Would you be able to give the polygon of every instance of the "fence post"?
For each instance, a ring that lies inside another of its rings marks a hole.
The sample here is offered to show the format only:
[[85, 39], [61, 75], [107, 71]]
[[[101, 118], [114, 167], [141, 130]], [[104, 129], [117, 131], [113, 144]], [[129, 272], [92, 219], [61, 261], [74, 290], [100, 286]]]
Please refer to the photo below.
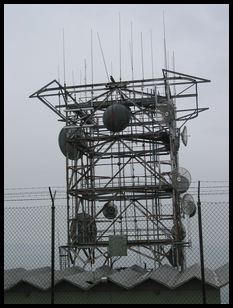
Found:
[[49, 190], [52, 203], [51, 210], [51, 304], [54, 304], [54, 254], [55, 248], [54, 250], [55, 238], [55, 208], [54, 203], [56, 192], [56, 190], [53, 196], [51, 190], [51, 189], [49, 186]]
[[198, 200], [197, 204], [198, 210], [198, 217], [199, 235], [200, 255], [201, 271], [202, 286], [202, 290], [203, 304], [207, 304], [206, 299], [205, 279], [204, 264], [204, 257], [203, 244], [202, 227], [201, 209], [200, 194], [200, 181], [198, 181]]

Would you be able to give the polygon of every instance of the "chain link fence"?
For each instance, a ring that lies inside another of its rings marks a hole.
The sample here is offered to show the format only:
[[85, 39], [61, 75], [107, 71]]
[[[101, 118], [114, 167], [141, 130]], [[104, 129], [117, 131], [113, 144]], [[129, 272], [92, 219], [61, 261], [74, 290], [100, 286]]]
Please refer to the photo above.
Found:
[[[14, 276], [17, 282], [17, 277], [25, 277], [20, 286], [13, 288], [7, 286], [5, 294], [5, 304], [8, 300], [7, 293], [11, 294], [11, 303], [14, 298], [16, 304], [24, 303], [25, 298], [29, 297], [32, 303], [51, 303], [51, 295], [48, 287], [51, 282], [50, 278], [51, 254], [51, 201], [48, 188], [33, 188], [29, 189], [5, 189], [4, 227], [4, 266], [6, 281]], [[99, 284], [89, 292], [84, 292], [79, 295], [83, 302], [94, 303], [104, 303], [108, 292], [111, 302], [129, 303], [131, 299], [136, 300], [140, 303], [150, 303], [150, 296], [160, 296], [162, 303], [176, 303], [178, 296], [184, 296], [184, 303], [192, 303], [192, 296], [197, 296], [189, 290], [183, 291], [181, 287], [175, 288], [173, 293], [168, 295], [166, 287], [150, 285], [150, 280], [145, 281], [144, 284], [135, 286], [130, 294], [127, 282], [146, 276], [153, 266], [153, 261], [147, 262], [142, 254], [135, 254], [129, 252], [127, 256], [118, 260], [117, 265], [125, 269], [124, 274], [119, 280], [118, 285], [111, 283], [104, 283], [102, 290]], [[228, 195], [228, 183], [215, 183], [202, 183], [201, 194], [202, 226], [203, 232], [204, 256], [205, 267], [213, 271], [229, 262], [229, 203], [223, 195]], [[90, 272], [90, 280], [85, 279], [86, 287], [83, 283], [83, 273], [86, 268], [76, 267], [69, 279], [70, 285], [65, 278], [62, 285], [58, 283], [55, 287], [55, 303], [62, 299], [63, 303], [75, 303], [75, 298], [72, 297], [73, 292], [77, 292], [77, 286], [87, 290], [93, 285], [92, 274], [96, 275], [98, 281], [105, 282], [104, 267], [100, 271], [97, 261]], [[55, 207], [55, 280], [61, 278], [59, 251], [59, 246], [67, 244], [67, 214], [65, 188], [59, 187], [52, 187], [53, 191], [56, 190]], [[184, 219], [184, 225], [186, 229], [186, 236], [190, 243], [190, 247], [185, 249], [187, 269], [196, 263], [200, 264], [200, 258], [198, 224], [198, 214], [193, 217]], [[221, 290], [221, 304], [229, 304], [229, 286], [225, 285]], [[207, 303], [211, 301], [211, 292], [207, 290]], [[33, 283], [25, 286], [25, 281], [31, 277]], [[194, 196], [197, 189], [194, 184], [191, 192]], [[117, 279], [119, 273], [114, 272], [114, 265], [112, 276]], [[80, 282], [75, 280], [75, 273], [79, 273]], [[198, 294], [199, 302], [202, 303], [201, 290]], [[167, 283], [172, 282], [172, 277], [167, 277]], [[41, 276], [43, 284], [38, 282]], [[124, 288], [118, 288], [121, 282]], [[38, 268], [38, 275], [34, 276]], [[201, 283], [196, 287], [201, 288]], [[37, 282], [39, 287], [36, 289]]]

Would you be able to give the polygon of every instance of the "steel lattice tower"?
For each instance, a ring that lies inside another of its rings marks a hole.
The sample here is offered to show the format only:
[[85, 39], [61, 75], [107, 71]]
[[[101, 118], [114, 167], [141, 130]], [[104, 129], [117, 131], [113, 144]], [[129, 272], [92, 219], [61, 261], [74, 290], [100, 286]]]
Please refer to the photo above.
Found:
[[[162, 78], [123, 81], [117, 82], [111, 77], [111, 82], [106, 83], [65, 86], [54, 80], [30, 96], [38, 99], [55, 112], [64, 125], [59, 137], [60, 146], [66, 158], [67, 224], [67, 243], [60, 247], [60, 255], [61, 267], [78, 264], [87, 265], [96, 263], [113, 265], [121, 256], [135, 254], [152, 261], [155, 268], [161, 264], [168, 261], [175, 267], [181, 270], [185, 268], [185, 259], [184, 248], [189, 245], [182, 222], [183, 214], [181, 204], [182, 194], [187, 191], [191, 180], [190, 174], [186, 169], [180, 168], [178, 156], [182, 131], [186, 122], [197, 117], [200, 112], [209, 108], [199, 108], [197, 85], [210, 80], [168, 70], [162, 69]], [[180, 101], [184, 102], [185, 108], [179, 108]]]

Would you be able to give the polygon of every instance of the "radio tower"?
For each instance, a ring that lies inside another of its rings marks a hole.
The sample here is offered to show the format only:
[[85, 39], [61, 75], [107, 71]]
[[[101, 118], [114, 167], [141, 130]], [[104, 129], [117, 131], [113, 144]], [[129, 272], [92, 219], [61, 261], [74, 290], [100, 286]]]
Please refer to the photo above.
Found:
[[[62, 84], [55, 79], [30, 96], [39, 100], [53, 111], [64, 125], [59, 135], [59, 146], [66, 160], [67, 224], [67, 242], [59, 248], [61, 268], [77, 265], [90, 267], [94, 264], [113, 266], [121, 257], [132, 259], [134, 254], [147, 262], [152, 262], [154, 269], [167, 262], [182, 271], [185, 267], [185, 256], [184, 249], [190, 245], [182, 221], [185, 216], [191, 217], [195, 214], [196, 208], [192, 196], [186, 193], [191, 181], [191, 176], [185, 168], [180, 167], [178, 157], [180, 141], [187, 146], [187, 129], [185, 125], [188, 121], [197, 117], [201, 112], [209, 108], [199, 108], [198, 95], [198, 84], [210, 81], [164, 68], [161, 77], [148, 79], [117, 81], [111, 75], [108, 82], [87, 84], [71, 85]], [[185, 109], [179, 108], [180, 100], [188, 102]]]

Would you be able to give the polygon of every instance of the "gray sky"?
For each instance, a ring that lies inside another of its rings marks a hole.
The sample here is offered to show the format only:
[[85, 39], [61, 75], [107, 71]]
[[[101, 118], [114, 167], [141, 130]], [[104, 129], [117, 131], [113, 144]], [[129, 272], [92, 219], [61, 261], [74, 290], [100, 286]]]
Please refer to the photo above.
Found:
[[121, 4], [43, 5], [5, 5], [4, 29], [4, 94], [4, 169], [5, 187], [58, 186], [65, 186], [65, 159], [58, 146], [58, 136], [63, 124], [57, 121], [57, 116], [45, 106], [35, 99], [29, 99], [29, 95], [57, 77], [59, 69], [62, 82], [63, 80], [62, 43], [62, 29], [65, 29], [66, 79], [67, 84], [72, 84], [72, 71], [73, 71], [75, 83], [80, 83], [80, 72], [84, 84], [84, 58], [87, 63], [87, 83], [91, 82], [91, 28], [93, 32], [94, 73], [94, 82], [103, 82], [107, 81], [100, 49], [98, 43], [97, 32], [99, 33], [109, 73], [112, 72], [115, 79], [119, 80], [119, 50], [118, 17], [119, 12], [121, 17], [122, 43], [122, 80], [131, 79], [130, 55], [129, 48], [131, 20], [133, 27], [134, 53], [134, 64], [135, 78], [141, 78], [140, 32], [143, 34], [144, 64], [145, 78], [151, 78], [150, 32], [152, 30], [154, 67], [155, 77], [162, 77], [162, 68], [164, 68], [163, 47], [163, 10], [165, 15], [167, 46], [170, 65], [174, 50], [176, 71], [209, 79], [211, 83], [199, 84], [199, 99], [200, 107], [210, 107], [209, 111], [202, 112], [199, 117], [187, 123], [189, 139], [187, 147], [180, 146], [180, 166], [189, 170], [193, 181], [202, 180], [228, 180], [229, 140], [229, 39], [229, 6], [225, 4], [205, 4], [196, 5], [182, 4], [178, 5], [138, 4]]

